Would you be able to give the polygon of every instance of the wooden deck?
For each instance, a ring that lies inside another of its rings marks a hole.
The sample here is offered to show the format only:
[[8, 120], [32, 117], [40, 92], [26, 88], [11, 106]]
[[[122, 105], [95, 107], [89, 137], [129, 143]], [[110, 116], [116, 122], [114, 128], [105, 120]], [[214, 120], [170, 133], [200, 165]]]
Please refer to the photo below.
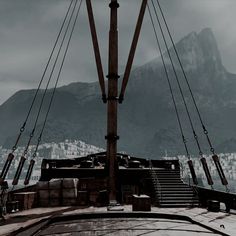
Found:
[[[36, 235], [79, 235], [106, 235], [156, 235], [157, 230], [159, 235], [182, 235], [236, 235], [236, 215], [222, 212], [217, 213], [209, 212], [205, 209], [201, 208], [157, 208], [153, 207], [151, 213], [159, 213], [158, 218], [150, 217], [143, 217], [137, 213], [137, 217], [124, 216], [127, 214], [132, 213], [132, 206], [127, 204], [124, 208], [123, 217], [111, 217], [105, 214], [110, 214], [105, 207], [97, 208], [93, 207], [83, 208], [68, 207], [46, 208], [37, 208], [12, 214], [7, 216], [5, 221], [1, 221], [0, 230], [0, 235], [9, 235], [14, 231], [33, 225], [34, 227], [29, 228], [28, 231], [18, 233], [15, 235], [28, 236], [33, 232], [49, 222], [46, 220], [53, 217], [59, 217], [60, 221], [51, 222], [41, 233]], [[175, 219], [176, 216], [188, 217], [195, 222], [191, 222], [181, 219]], [[99, 217], [99, 221], [93, 215], [90, 219], [89, 215], [99, 214], [100, 212], [104, 217]], [[222, 233], [216, 233], [204, 227], [204, 225], [217, 230]], [[80, 217], [76, 217], [86, 214], [86, 220]], [[160, 214], [164, 214], [166, 217], [162, 218]], [[170, 218], [167, 219], [169, 214]], [[97, 234], [94, 234], [95, 230]]]

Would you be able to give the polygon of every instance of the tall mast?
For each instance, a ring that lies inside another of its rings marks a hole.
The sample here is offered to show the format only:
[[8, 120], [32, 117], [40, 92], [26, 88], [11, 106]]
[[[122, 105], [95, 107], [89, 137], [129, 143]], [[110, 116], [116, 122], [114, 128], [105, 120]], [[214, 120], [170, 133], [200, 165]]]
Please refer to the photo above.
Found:
[[118, 40], [117, 17], [118, 19], [117, 13], [119, 5], [117, 0], [111, 0], [109, 5], [110, 9], [110, 20], [109, 43], [109, 51], [108, 74], [107, 76], [108, 80], [108, 91], [107, 106], [108, 110], [107, 115], [107, 137], [106, 135], [107, 143], [107, 157], [109, 169], [109, 182], [110, 192], [109, 197], [110, 203], [112, 200], [116, 200], [116, 188], [117, 183], [116, 174], [118, 166], [117, 163], [117, 156], [116, 158], [117, 150], [117, 141], [119, 137], [117, 135], [117, 116], [118, 94], [118, 77], [119, 79], [118, 72]]

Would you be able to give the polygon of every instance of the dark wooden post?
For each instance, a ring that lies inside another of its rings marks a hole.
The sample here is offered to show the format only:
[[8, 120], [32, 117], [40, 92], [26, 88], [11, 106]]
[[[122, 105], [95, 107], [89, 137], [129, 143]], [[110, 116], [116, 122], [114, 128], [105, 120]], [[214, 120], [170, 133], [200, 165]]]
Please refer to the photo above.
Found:
[[102, 93], [102, 98], [105, 104], [106, 100], [106, 97], [105, 84], [103, 70], [100, 53], [98, 41], [95, 24], [93, 12], [92, 7], [91, 0], [86, 0], [86, 2], [88, 14], [89, 21], [91, 34], [92, 38], [96, 63], [98, 76], [101, 89]]
[[107, 143], [107, 158], [109, 170], [109, 183], [110, 191], [109, 198], [110, 202], [116, 200], [117, 200], [116, 187], [117, 182], [116, 178], [117, 168], [118, 168], [117, 163], [117, 156], [116, 158], [117, 150], [117, 142], [118, 138], [117, 133], [117, 116], [118, 94], [118, 77], [119, 79], [118, 72], [118, 41], [117, 18], [117, 13], [119, 5], [117, 0], [111, 0], [109, 5], [110, 9], [110, 21], [109, 44], [109, 51], [108, 76], [107, 74], [108, 82], [108, 91], [107, 104], [108, 108], [107, 119], [107, 137], [106, 135]]
[[138, 42], [143, 21], [148, 0], [143, 0], [142, 3], [140, 10], [139, 15], [134, 34], [133, 39], [130, 50], [127, 63], [126, 66], [122, 84], [121, 90], [119, 98], [119, 102], [122, 103], [124, 97], [126, 86], [127, 86], [130, 75], [131, 70]]

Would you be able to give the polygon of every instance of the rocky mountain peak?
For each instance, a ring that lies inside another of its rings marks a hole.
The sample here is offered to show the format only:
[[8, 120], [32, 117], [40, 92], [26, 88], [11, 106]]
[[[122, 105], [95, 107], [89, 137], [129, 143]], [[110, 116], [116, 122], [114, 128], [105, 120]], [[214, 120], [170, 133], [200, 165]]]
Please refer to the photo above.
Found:
[[[189, 34], [177, 43], [176, 47], [184, 66], [187, 71], [205, 70], [209, 71], [221, 72], [225, 70], [222, 64], [220, 53], [218, 49], [217, 42], [213, 33], [210, 28], [205, 28], [199, 33], [193, 32]], [[172, 48], [171, 50], [172, 54], [174, 53]]]
[[[214, 77], [217, 81], [223, 80], [227, 77], [226, 75], [226, 71], [222, 63], [221, 57], [215, 37], [211, 29], [210, 28], [206, 28], [198, 33], [193, 31], [179, 41], [176, 45], [177, 51], [186, 72], [192, 75], [200, 74], [199, 72], [213, 75], [212, 78]], [[141, 67], [136, 70], [135, 69], [136, 73], [140, 72], [140, 68], [142, 71], [145, 67], [148, 70], [157, 71], [163, 67], [162, 62], [160, 57], [158, 57]], [[175, 52], [172, 46], [170, 49], [170, 53], [175, 64], [176, 69], [179, 70], [180, 68], [179, 63], [177, 60]], [[166, 64], [170, 63], [168, 54], [166, 51], [164, 54]]]
[[[136, 69], [132, 73], [123, 105], [119, 109], [119, 134], [121, 138], [119, 144], [119, 149], [132, 154], [159, 157], [162, 150], [172, 150], [179, 153], [184, 153], [179, 142], [180, 133], [176, 121], [174, 108], [160, 57], [156, 59]], [[222, 64], [216, 41], [211, 29], [204, 29], [200, 33], [192, 32], [180, 41], [176, 46], [198, 105], [209, 130], [214, 136], [214, 146], [219, 146], [219, 150], [236, 150], [233, 145], [226, 146], [225, 142], [235, 137], [236, 129], [235, 123], [236, 111], [236, 75], [227, 73]], [[43, 138], [44, 142], [59, 142], [67, 139], [79, 139], [97, 146], [105, 146], [104, 136], [106, 132], [106, 107], [101, 103], [99, 83], [83, 83], [79, 82], [58, 88], [57, 95], [50, 113]], [[32, 101], [35, 90], [18, 92], [0, 107], [0, 144], [8, 147], [12, 147], [20, 126], [25, 118], [25, 114]], [[186, 131], [186, 135], [190, 140], [190, 150], [195, 153], [195, 143], [191, 139], [192, 133], [188, 126], [188, 121], [171, 66], [167, 63], [167, 69], [169, 73], [178, 107]], [[196, 123], [198, 122], [184, 79], [180, 77], [188, 104]], [[34, 118], [26, 128], [27, 135], [23, 136], [22, 145], [26, 143], [34, 121]], [[182, 76], [179, 67], [175, 59], [177, 73]], [[43, 115], [37, 128], [41, 130]], [[37, 114], [37, 102], [32, 115]], [[172, 47], [171, 54], [176, 58]], [[38, 94], [42, 97], [42, 91]], [[200, 126], [196, 130], [201, 131]]]

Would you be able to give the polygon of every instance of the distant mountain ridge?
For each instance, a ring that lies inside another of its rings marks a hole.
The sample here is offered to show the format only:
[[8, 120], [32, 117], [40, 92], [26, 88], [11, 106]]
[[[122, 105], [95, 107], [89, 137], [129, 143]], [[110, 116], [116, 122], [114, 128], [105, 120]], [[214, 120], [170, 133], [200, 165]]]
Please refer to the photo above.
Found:
[[[119, 116], [118, 131], [120, 138], [118, 145], [118, 149], [132, 154], [149, 156], [158, 158], [167, 151], [169, 154], [184, 153], [173, 105], [160, 57], [146, 64], [133, 70], [131, 76], [124, 102], [119, 107]], [[211, 29], [207, 28], [198, 33], [192, 32], [177, 43], [176, 46], [187, 75], [198, 105], [217, 151], [236, 151], [236, 142], [234, 138], [236, 133], [235, 119], [236, 115], [236, 75], [230, 73], [224, 68], [215, 37]], [[59, 142], [65, 139], [79, 139], [91, 144], [102, 147], [106, 146], [104, 137], [106, 133], [106, 106], [102, 102], [98, 83], [83, 83], [79, 82], [60, 87], [57, 91], [55, 101], [53, 105], [43, 139], [46, 143], [53, 141]], [[24, 90], [16, 93], [4, 103], [0, 107], [0, 140], [0, 144], [7, 146], [12, 146], [17, 133], [34, 94], [35, 90]], [[197, 153], [196, 147], [173, 74], [165, 52], [165, 58], [173, 87], [184, 128], [185, 133], [192, 153]], [[188, 91], [172, 48], [170, 48], [177, 70], [196, 128], [201, 143], [204, 144], [203, 151], [209, 151], [195, 111]], [[21, 145], [25, 142], [32, 123], [30, 123], [23, 138]], [[41, 90], [37, 104], [42, 95]], [[39, 123], [39, 128], [42, 122], [42, 118]], [[226, 145], [229, 140], [230, 145]]]

